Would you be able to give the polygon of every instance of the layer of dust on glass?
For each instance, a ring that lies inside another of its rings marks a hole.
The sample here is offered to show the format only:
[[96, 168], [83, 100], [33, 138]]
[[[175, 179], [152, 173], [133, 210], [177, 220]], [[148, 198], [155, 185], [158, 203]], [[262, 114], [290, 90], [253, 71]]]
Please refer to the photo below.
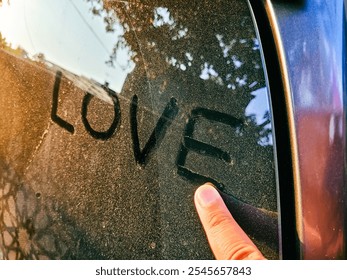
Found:
[[213, 258], [193, 205], [193, 195], [198, 185], [209, 180], [217, 186], [235, 217], [264, 253], [271, 258], [278, 258], [277, 209], [271, 115], [258, 41], [246, 1], [126, 1], [11, 0], [0, 2], [0, 240], [0, 259], [202, 259]]

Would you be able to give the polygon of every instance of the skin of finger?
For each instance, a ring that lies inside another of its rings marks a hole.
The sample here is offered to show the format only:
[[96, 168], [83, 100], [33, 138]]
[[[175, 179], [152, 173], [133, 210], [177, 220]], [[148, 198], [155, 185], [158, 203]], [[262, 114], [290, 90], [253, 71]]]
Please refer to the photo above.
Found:
[[[265, 258], [246, 234], [236, 222], [228, 210], [219, 194], [211, 184], [205, 184], [197, 189], [195, 193], [194, 200], [197, 211], [206, 234], [211, 248], [217, 260], [218, 259], [248, 259], [261, 260]], [[206, 197], [206, 192], [212, 193], [215, 199], [206, 205], [206, 203], [201, 203], [201, 197], [204, 193]]]

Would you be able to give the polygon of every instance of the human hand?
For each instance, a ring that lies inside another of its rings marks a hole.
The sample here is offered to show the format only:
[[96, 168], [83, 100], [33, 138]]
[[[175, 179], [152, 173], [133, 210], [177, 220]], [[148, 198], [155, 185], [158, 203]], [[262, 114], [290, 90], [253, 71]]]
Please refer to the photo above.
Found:
[[194, 200], [197, 211], [207, 236], [211, 248], [216, 258], [220, 260], [264, 260], [265, 258], [255, 245], [237, 223], [228, 210], [217, 190], [210, 183], [206, 183], [198, 188], [195, 193]]

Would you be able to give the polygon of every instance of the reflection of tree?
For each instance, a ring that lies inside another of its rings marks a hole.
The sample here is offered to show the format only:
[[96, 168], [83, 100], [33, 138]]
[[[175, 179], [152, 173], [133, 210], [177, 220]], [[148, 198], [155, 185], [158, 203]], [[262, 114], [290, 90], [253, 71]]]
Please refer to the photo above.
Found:
[[[148, 1], [144, 4], [137, 1], [117, 1], [85, 0], [91, 4], [91, 10], [94, 15], [103, 17], [107, 32], [120, 31], [115, 45], [109, 62], [111, 65], [120, 58], [120, 55], [126, 51], [133, 61], [138, 62], [142, 57], [146, 58], [145, 65], [148, 79], [154, 79], [169, 71], [184, 71], [186, 76], [193, 79], [192, 83], [198, 84], [205, 80], [213, 81], [221, 94], [237, 93], [238, 102], [244, 109], [253, 97], [249, 93], [265, 86], [264, 76], [259, 53], [259, 46], [255, 34], [252, 21], [249, 15], [240, 17], [241, 21], [237, 23], [229, 17], [239, 13], [238, 5], [232, 5], [226, 0], [220, 0], [211, 4], [207, 1], [198, 1], [195, 5], [188, 1]], [[268, 134], [268, 130], [255, 126], [256, 132], [263, 139]], [[250, 117], [249, 123], [254, 123]], [[270, 114], [266, 120], [270, 121]]]
[[[18, 46], [17, 48], [13, 48], [11, 44], [7, 42], [5, 37], [2, 36], [1, 31], [0, 34], [0, 49], [2, 49], [11, 53], [17, 56], [22, 57], [27, 57], [27, 52], [25, 50]], [[1, 6], [1, 1], [0, 4]]]
[[[234, 89], [251, 85], [256, 82], [254, 89], [264, 86], [258, 82], [263, 80], [263, 73], [258, 59], [254, 59], [254, 51], [258, 52], [258, 44], [254, 36], [254, 30], [248, 27], [251, 22], [249, 17], [245, 17], [238, 27], [229, 25], [236, 24], [229, 20], [229, 15], [225, 11], [228, 7], [228, 1], [219, 1], [213, 4], [213, 9], [205, 2], [199, 2], [195, 7], [189, 2], [183, 1], [167, 2], [165, 7], [163, 7], [164, 2], [155, 0], [145, 4], [137, 2], [109, 1], [93, 0], [85, 0], [91, 3], [93, 14], [104, 17], [107, 32], [112, 32], [117, 29], [122, 29], [125, 35], [119, 37], [111, 59], [116, 59], [119, 49], [128, 47], [132, 52], [131, 54], [134, 60], [139, 55], [139, 51], [144, 52], [149, 51], [168, 66], [173, 66], [203, 79], [209, 77], [229, 89]], [[148, 65], [148, 70], [152, 73], [160, 73], [164, 70], [156, 69], [155, 65]], [[226, 34], [225, 29], [233, 29], [233, 34]], [[141, 40], [142, 48], [136, 39]], [[135, 31], [136, 36], [132, 36], [131, 32]], [[247, 71], [250, 67], [253, 71]], [[230, 11], [236, 14], [237, 11]], [[241, 26], [246, 27], [241, 30]]]
[[3, 37], [0, 31], [0, 47], [3, 49], [7, 50], [11, 48], [10, 46], [11, 45], [7, 43], [6, 38]]

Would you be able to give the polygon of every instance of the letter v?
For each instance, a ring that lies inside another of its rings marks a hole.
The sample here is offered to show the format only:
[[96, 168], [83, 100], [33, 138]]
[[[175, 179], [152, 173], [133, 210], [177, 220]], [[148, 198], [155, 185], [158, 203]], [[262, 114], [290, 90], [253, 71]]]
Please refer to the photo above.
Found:
[[167, 129], [171, 124], [174, 119], [177, 115], [179, 109], [177, 105], [177, 101], [175, 98], [171, 98], [165, 108], [147, 142], [141, 152], [138, 133], [137, 113], [138, 103], [138, 98], [135, 94], [132, 99], [130, 110], [130, 123], [131, 133], [133, 144], [133, 149], [136, 162], [141, 165], [146, 165], [150, 157], [151, 150], [155, 151], [159, 146], [165, 135]]

